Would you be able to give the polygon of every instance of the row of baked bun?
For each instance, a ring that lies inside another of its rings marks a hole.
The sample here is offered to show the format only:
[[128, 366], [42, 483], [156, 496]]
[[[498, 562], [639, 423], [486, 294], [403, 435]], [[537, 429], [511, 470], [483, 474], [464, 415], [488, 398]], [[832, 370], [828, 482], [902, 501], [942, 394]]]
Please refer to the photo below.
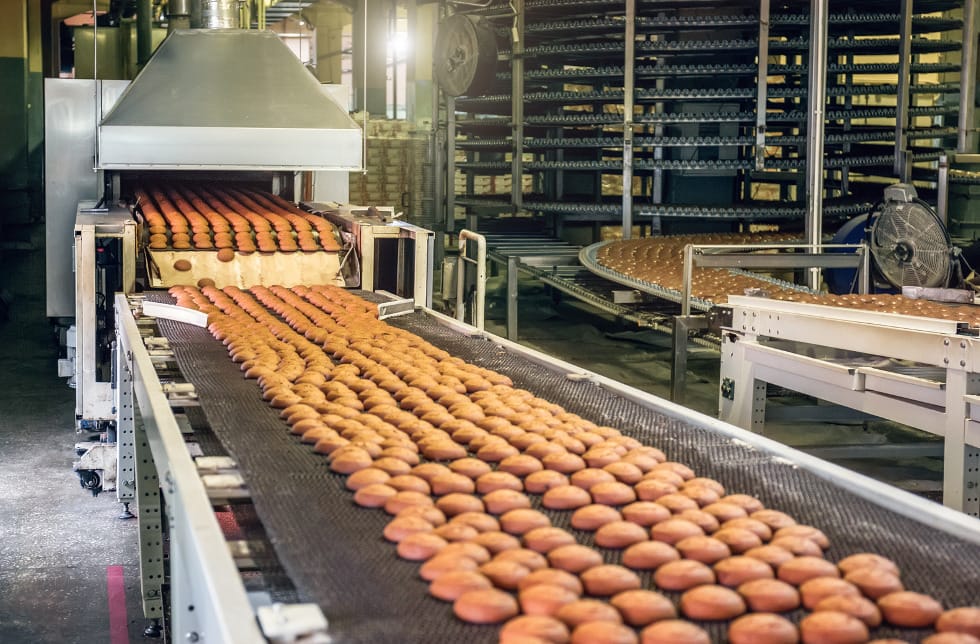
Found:
[[[611, 427], [600, 426], [513, 385], [508, 377], [454, 358], [415, 335], [377, 320], [374, 306], [341, 289], [325, 287], [226, 289], [180, 287], [170, 290], [180, 304], [208, 312], [210, 332], [224, 344], [247, 378], [256, 378], [263, 395], [299, 439], [327, 457], [330, 469], [344, 476], [358, 506], [381, 509], [393, 516], [383, 532], [402, 558], [417, 562], [433, 596], [451, 602], [459, 619], [480, 623], [502, 623], [501, 642], [708, 642], [708, 633], [695, 622], [726, 621], [731, 642], [865, 642], [882, 622], [901, 627], [937, 627], [930, 644], [965, 642], [980, 634], [980, 608], [966, 607], [946, 612], [932, 597], [905, 589], [898, 566], [882, 556], [862, 552], [832, 563], [823, 556], [830, 540], [816, 527], [800, 525], [789, 515], [766, 507], [754, 496], [734, 492]], [[802, 607], [810, 611], [798, 626], [782, 615]], [[562, 515], [574, 529], [552, 525]]]
[[[787, 233], [762, 233], [752, 234], [730, 233], [710, 233], [651, 237], [611, 242], [600, 248], [597, 255], [598, 263], [616, 272], [669, 289], [681, 291], [683, 287], [683, 265], [684, 249], [687, 244], [706, 245], [737, 245], [790, 243], [795, 236]], [[794, 291], [741, 274], [735, 274], [726, 269], [703, 268], [695, 267], [692, 274], [692, 296], [722, 304], [729, 293], [743, 293], [746, 288], [764, 288], [772, 294]]]
[[[980, 310], [971, 306], [953, 306], [925, 300], [908, 298], [898, 294], [837, 295], [824, 293], [812, 294], [787, 288], [740, 273], [734, 273], [726, 269], [696, 268], [693, 273], [692, 294], [696, 297], [716, 303], [725, 303], [730, 294], [742, 295], [749, 288], [762, 288], [774, 299], [923, 317], [961, 321], [973, 326], [980, 326]], [[622, 274], [678, 291], [682, 290], [683, 278], [683, 252], [686, 244], [751, 244], [784, 243], [792, 240], [792, 236], [784, 233], [763, 233], [754, 235], [717, 233], [654, 237], [613, 242], [604, 246], [599, 250], [597, 258], [601, 265]]]
[[148, 227], [148, 244], [151, 249], [168, 249], [229, 250], [242, 253], [263, 252], [313, 252], [320, 250], [335, 252], [341, 248], [336, 227], [326, 219], [303, 211], [282, 198], [265, 192], [220, 185], [206, 186], [187, 184], [175, 184], [161, 187], [136, 188], [134, 195]]

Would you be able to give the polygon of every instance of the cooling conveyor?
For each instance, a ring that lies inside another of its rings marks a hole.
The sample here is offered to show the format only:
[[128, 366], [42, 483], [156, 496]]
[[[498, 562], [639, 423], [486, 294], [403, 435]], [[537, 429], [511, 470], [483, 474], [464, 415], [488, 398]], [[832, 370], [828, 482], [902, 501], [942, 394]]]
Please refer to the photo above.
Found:
[[[142, 424], [134, 433], [137, 450], [146, 445], [156, 467], [149, 485], [136, 463], [143, 540], [160, 544], [153, 531], [145, 532], [143, 498], [155, 489], [157, 473], [166, 501], [169, 529], [173, 632], [209, 641], [264, 642], [251, 616], [249, 600], [211, 509], [200, 457], [193, 463], [175, 416], [199, 406], [208, 427], [194, 427], [193, 436], [205, 455], [229, 454], [238, 485], [225, 482], [219, 503], [250, 500], [292, 588], [266, 588], [273, 597], [296, 597], [317, 604], [329, 622], [327, 630], [332, 642], [496, 641], [497, 627], [466, 625], [454, 617], [450, 606], [429, 596], [414, 563], [400, 560], [381, 532], [389, 518], [383, 511], [356, 508], [341, 476], [330, 472], [325, 460], [289, 434], [277, 411], [263, 403], [256, 387], [227, 356], [226, 349], [202, 327], [140, 314], [144, 298], [116, 296], [121, 365], [120, 395], [125, 404], [130, 375]], [[386, 320], [471, 363], [509, 376], [516, 385], [597, 423], [610, 425], [723, 484], [729, 491], [755, 494], [766, 506], [788, 512], [800, 522], [820, 527], [832, 541], [826, 557], [834, 562], [854, 552], [873, 551], [891, 558], [900, 565], [906, 587], [933, 595], [947, 607], [974, 603], [980, 582], [980, 522], [747, 432], [456, 322], [425, 308]], [[593, 545], [592, 534], [569, 528], [569, 512], [547, 511], [553, 525], [569, 529], [580, 544]], [[880, 627], [871, 636], [919, 641], [928, 631]], [[262, 624], [288, 630], [291, 606], [284, 606]], [[716, 642], [724, 641], [724, 622], [704, 625]], [[621, 551], [599, 549], [607, 563], [618, 563]], [[165, 294], [147, 294], [144, 300], [173, 301]], [[283, 584], [275, 568], [267, 578]], [[644, 586], [651, 586], [649, 573], [641, 574]], [[540, 506], [540, 496], [531, 495], [534, 508]], [[804, 611], [787, 614], [797, 622]], [[676, 604], [678, 593], [666, 593]]]

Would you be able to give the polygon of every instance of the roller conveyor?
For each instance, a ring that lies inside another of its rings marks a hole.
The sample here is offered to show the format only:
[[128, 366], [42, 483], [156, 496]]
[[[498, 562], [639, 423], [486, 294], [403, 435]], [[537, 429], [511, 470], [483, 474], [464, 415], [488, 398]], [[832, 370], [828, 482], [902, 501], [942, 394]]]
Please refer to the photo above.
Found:
[[[705, 27], [726, 28], [746, 27], [756, 25], [758, 21], [757, 16], [674, 16], [652, 17], [641, 16], [637, 18], [637, 28], [645, 31], [653, 29], [673, 30], [677, 29], [686, 30]], [[526, 27], [527, 33], [541, 33], [549, 35], [560, 32], [579, 32], [602, 31], [612, 29], [621, 30], [623, 22], [621, 18], [601, 18], [585, 20], [564, 20], [544, 22], [533, 21], [528, 23]]]
[[[676, 88], [672, 89], [641, 89], [636, 91], [635, 97], [637, 101], [708, 101], [725, 100], [756, 101], [757, 93], [754, 88]], [[587, 103], [619, 103], [625, 97], [621, 90], [597, 91], [535, 92], [525, 94], [525, 101], [529, 103], [559, 103], [564, 104]], [[867, 85], [835, 86], [828, 88], [827, 95], [833, 97], [887, 95], [894, 95], [899, 88], [893, 84], [865, 84]], [[494, 104], [504, 106], [509, 112], [512, 100], [509, 93], [457, 99], [457, 105], [462, 108], [478, 104]], [[959, 92], [959, 85], [947, 83], [915, 85], [909, 89], [914, 94], [950, 94]], [[806, 87], [776, 87], [769, 88], [767, 95], [771, 98], [801, 98], [807, 95]]]
[[[753, 145], [755, 141], [753, 137], [654, 137], [642, 136], [634, 138], [634, 144], [635, 148], [652, 147], [721, 147]], [[565, 138], [560, 140], [534, 137], [525, 140], [524, 149], [578, 148], [622, 148], [623, 141], [618, 137]], [[497, 141], [501, 145], [506, 145], [510, 142]]]
[[[828, 66], [828, 71], [833, 74], [896, 74], [899, 70], [898, 63], [859, 63], [853, 64], [831, 63]], [[960, 68], [959, 64], [947, 63], [913, 63], [910, 68], [912, 73], [933, 73], [958, 72]], [[769, 72], [774, 75], [791, 74], [806, 75], [806, 66], [779, 64], [769, 66]]]
[[[636, 99], [642, 101], [661, 101], [674, 100], [693, 101], [716, 100], [756, 100], [756, 91], [751, 88], [729, 88], [687, 89], [678, 88], [674, 89], [642, 89], [636, 91]], [[602, 102], [619, 103], [624, 99], [623, 91], [607, 90], [600, 91], [533, 92], [525, 94], [525, 101], [537, 103], [561, 103], [568, 104], [581, 102], [590, 103]], [[463, 107], [476, 103], [505, 104], [509, 107], [513, 97], [507, 94], [501, 94], [457, 99], [457, 105]], [[802, 95], [803, 89], [792, 89], [794, 97]], [[772, 96], [789, 95], [776, 93], [780, 90], [773, 90]], [[855, 88], [855, 94], [860, 88]]]
[[[637, 53], [652, 54], [712, 55], [721, 52], [744, 51], [750, 52], [758, 50], [758, 41], [751, 39], [733, 39], [727, 40], [677, 41], [655, 41], [637, 42], [636, 49]], [[598, 54], [622, 54], [625, 49], [623, 43], [613, 41], [609, 42], [531, 46], [524, 50], [525, 57], [572, 56], [590, 57]], [[830, 38], [827, 44], [829, 51], [845, 51], [857, 54], [876, 54], [895, 53], [899, 51], [900, 41], [896, 38], [857, 39], [839, 38]], [[954, 41], [920, 39], [912, 39], [911, 48], [913, 54], [938, 53], [959, 50], [960, 44]], [[789, 39], [770, 42], [770, 49], [775, 52], [804, 52], [809, 50], [809, 40], [804, 38]], [[511, 51], [503, 51], [500, 56], [510, 59]]]
[[[682, 292], [676, 289], [621, 273], [602, 264], [599, 260], [599, 251], [610, 242], [601, 242], [582, 249], [579, 256], [582, 265], [595, 274], [608, 280], [637, 290], [671, 302], [680, 304], [685, 300]], [[768, 277], [758, 274], [741, 272], [763, 284], [772, 284], [785, 289], [809, 293], [808, 289], [786, 281]], [[716, 303], [693, 295], [690, 299], [691, 308], [696, 310], [707, 311]]]
[[[633, 72], [639, 78], [670, 77], [717, 75], [749, 75], [757, 73], [756, 65], [720, 64], [691, 64], [675, 65], [666, 64], [662, 65], [638, 65]], [[583, 67], [579, 69], [537, 69], [528, 71], [525, 75], [526, 79], [539, 79], [543, 80], [558, 79], [571, 79], [576, 78], [583, 79], [613, 77], [623, 77], [623, 67], [606, 65], [597, 67]], [[497, 79], [506, 80], [511, 78], [510, 72], [505, 71], [497, 74]]]
[[[678, 160], [638, 158], [634, 162], [633, 167], [638, 170], [653, 170], [660, 169], [673, 170], [696, 169], [727, 170], [747, 170], [755, 168], [755, 162], [740, 159], [726, 160]], [[587, 170], [611, 172], [621, 170], [623, 161], [613, 158], [599, 161], [542, 161], [526, 162], [523, 166], [528, 170]], [[844, 167], [861, 167], [886, 166], [894, 160], [892, 155], [850, 155], [842, 157], [827, 156], [824, 161], [824, 166], [829, 168]], [[457, 162], [455, 167], [461, 171], [507, 174], [511, 171], [511, 164], [507, 161], [482, 161], [478, 162]], [[799, 158], [792, 159], [766, 159], [766, 167], [774, 169], [799, 169], [805, 167], [807, 160]], [[912, 153], [913, 160], [919, 162], [937, 160], [942, 152], [931, 150], [925, 150]]]
[[[680, 30], [752, 28], [758, 25], [758, 15], [730, 15], [666, 16], [656, 17], [638, 16], [636, 23], [637, 29], [649, 33]], [[592, 34], [601, 35], [622, 31], [623, 17], [611, 18], [596, 18], [580, 20], [532, 21], [526, 25], [526, 33], [549, 37], [558, 34], [573, 34], [581, 36]], [[842, 13], [829, 15], [829, 24], [832, 29], [846, 27], [852, 29], [858, 25], [865, 32], [870, 31], [885, 33], [897, 30], [901, 17], [898, 13], [869, 13], [863, 14]], [[930, 16], [913, 16], [912, 26], [914, 34], [955, 31], [962, 28], [962, 20]], [[769, 17], [772, 28], [785, 27], [797, 27], [802, 30], [808, 29], [809, 15], [793, 14], [774, 14]], [[499, 34], [507, 36], [506, 29], [501, 27]]]
[[[637, 78], [660, 78], [690, 76], [718, 75], [731, 76], [757, 74], [756, 65], [727, 64], [677, 65], [663, 65], [638, 65], [634, 71]], [[525, 79], [569, 79], [614, 78], [623, 76], [623, 68], [619, 66], [603, 66], [574, 69], [537, 69], [528, 71], [525, 75]], [[898, 63], [860, 63], [852, 64], [830, 63], [827, 70], [833, 74], [896, 74], [899, 70]], [[958, 72], [960, 68], [957, 63], [912, 63], [910, 72], [918, 74]], [[769, 66], [769, 72], [774, 75], [795, 74], [805, 75], [807, 67], [800, 65], [775, 64]], [[510, 72], [504, 71], [497, 74], [498, 80], [509, 80], [511, 76]]]
[[[871, 54], [898, 53], [901, 40], [897, 38], [871, 38], [867, 39], [829, 38], [827, 44], [829, 51], [845, 51], [856, 54], [861, 53]], [[913, 54], [934, 53], [953, 51], [960, 49], [960, 44], [950, 40], [928, 40], [919, 38], [911, 40], [911, 50]], [[805, 38], [799, 38], [782, 41], [774, 41], [770, 43], [770, 48], [774, 51], [809, 51], [809, 40]]]
[[[724, 111], [722, 112], [674, 112], [648, 113], [637, 117], [635, 122], [673, 124], [677, 123], [726, 122], [754, 122], [756, 117], [755, 112], [744, 111], [738, 112]], [[770, 115], [770, 120], [774, 120], [777, 115]], [[798, 119], [785, 119], [789, 120], [800, 120]]]
[[[489, 341], [420, 311], [391, 322], [470, 362], [505, 373], [518, 385], [593, 420], [616, 426], [647, 444], [660, 445], [672, 458], [688, 464], [700, 474], [716, 478], [732, 491], [755, 492], [770, 507], [782, 509], [803, 522], [818, 526], [831, 538], [831, 561], [853, 552], [871, 550], [892, 558], [900, 565], [907, 587], [933, 594], [949, 607], [969, 603], [980, 580], [980, 546], [946, 532], [926, 502], [886, 488], [750, 434], [591, 375], [571, 380], [565, 374], [578, 369], [552, 361], [553, 367], [543, 367], [540, 361], [547, 359], [499, 340]], [[417, 565], [396, 559], [393, 546], [379, 538], [387, 518], [382, 512], [354, 508], [340, 476], [329, 473], [323, 460], [288, 434], [276, 411], [262, 403], [254, 384], [245, 380], [222, 346], [201, 329], [160, 319], [160, 332], [169, 339], [183, 376], [195, 384], [209, 427], [238, 463], [275, 552], [301, 598], [319, 603], [330, 622], [330, 634], [336, 642], [496, 641], [496, 628], [464, 625], [453, 617], [447, 604], [431, 599], [417, 576]], [[927, 632], [886, 628], [875, 629], [874, 637], [897, 637], [918, 642]], [[568, 512], [549, 512], [555, 525], [568, 527]], [[716, 643], [724, 640], [724, 626], [706, 625]], [[592, 545], [591, 534], [572, 530], [581, 543]], [[618, 561], [617, 551], [602, 551], [609, 562]], [[805, 614], [800, 610], [789, 616], [796, 621]]]
[[[870, 96], [895, 95], [898, 91], [898, 86], [894, 84], [862, 84], [864, 85], [840, 86], [835, 86], [827, 88], [827, 95], [833, 97], [859, 96], [866, 95]], [[918, 94], [958, 93], [960, 87], [956, 84], [944, 83], [936, 84], [919, 84], [913, 85], [908, 89], [911, 93]], [[768, 92], [769, 97], [805, 97], [807, 93], [806, 87], [773, 87]]]
[[[831, 145], [866, 142], [891, 142], [894, 137], [894, 130], [883, 128], [876, 129], [864, 127], [856, 127], [850, 131], [833, 133], [825, 135], [825, 143]], [[910, 140], [956, 136], [956, 128], [932, 128], [910, 129], [906, 132]], [[778, 145], [803, 145], [806, 137], [798, 136], [773, 136], [767, 138], [767, 143], [772, 143]]]
[[[710, 206], [634, 203], [633, 210], [634, 215], [643, 217], [654, 216], [665, 217], [746, 220], [788, 220], [801, 217], [805, 212], [802, 207], [794, 205], [767, 205], [763, 201], [749, 204], [735, 204], [731, 206]], [[528, 197], [524, 202], [524, 208], [544, 212], [560, 213], [571, 219], [615, 221], [622, 215], [622, 203], [584, 203], [565, 201], [547, 201]], [[843, 200], [828, 200], [825, 204], [825, 213], [832, 217], [844, 217], [866, 214], [873, 204], [869, 201], [850, 198]], [[509, 212], [512, 206], [510, 200], [497, 197], [470, 196], [456, 198], [457, 205], [496, 209]]]
[[[585, 13], [610, 13], [623, 10], [623, 0], [529, 0], [524, 4], [528, 9], [544, 11], [552, 9], [561, 14], [566, 14], [578, 11]], [[665, 10], [692, 7], [713, 7], [717, 5], [709, 0], [639, 0], [638, 4], [641, 9]], [[960, 7], [962, 3], [957, 0], [918, 0], [915, 5], [916, 11], [924, 14], [948, 11]], [[508, 2], [501, 1], [473, 11], [473, 15], [488, 15], [498, 18], [513, 17]], [[887, 0], [870, 1], [862, 2], [861, 8], [868, 12], [875, 11], [889, 13], [894, 11], [894, 2]], [[831, 3], [832, 15], [842, 15], [852, 5], [838, 0]], [[787, 8], [794, 8], [801, 12], [809, 9], [809, 3], [798, 1], [794, 3], [787, 3]], [[756, 9], [757, 3], [733, 3], [727, 6], [742, 6], [748, 10]]]
[[[894, 118], [896, 111], [894, 107], [833, 109], [827, 111], [827, 120], [842, 120], [876, 118]], [[957, 113], [957, 107], [950, 105], [947, 106], [909, 107], [909, 113], [913, 116], [938, 116]], [[779, 121], [802, 122], [806, 121], [806, 112], [795, 110], [771, 113], [766, 117], [771, 121]], [[746, 113], [741, 118], [732, 120], [745, 120]]]
[[962, 170], [958, 169], [950, 170], [950, 175], [949, 179], [950, 183], [965, 185], [980, 185], [980, 173]]

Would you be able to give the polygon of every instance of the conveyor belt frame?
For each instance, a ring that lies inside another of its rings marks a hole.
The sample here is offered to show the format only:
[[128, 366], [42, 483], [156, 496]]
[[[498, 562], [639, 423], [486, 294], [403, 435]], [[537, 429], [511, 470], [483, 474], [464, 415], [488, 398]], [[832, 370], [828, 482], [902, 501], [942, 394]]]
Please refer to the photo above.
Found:
[[[136, 489], [141, 521], [155, 512], [159, 516], [159, 493], [164, 494], [169, 535], [170, 589], [170, 630], [176, 639], [191, 641], [234, 642], [238, 644], [259, 644], [267, 641], [254, 618], [256, 614], [215, 516], [208, 496], [147, 349], [133, 311], [138, 304], [123, 294], [116, 294], [114, 304], [116, 313], [119, 353], [132, 375], [132, 386], [142, 421], [137, 427], [136, 444], [145, 443], [153, 470], [160, 476], [137, 477]], [[159, 598], [160, 582], [147, 584], [149, 575], [162, 574], [162, 560], [158, 569], [143, 570], [144, 600]], [[158, 552], [162, 542], [162, 534], [144, 536], [141, 522], [141, 562], [146, 556], [145, 547], [154, 541]], [[146, 475], [155, 473], [144, 467], [140, 473]]]
[[[720, 417], [727, 422], [761, 434], [765, 429], [766, 383], [770, 383], [843, 406], [908, 425], [944, 438], [944, 504], [973, 516], [980, 516], [980, 470], [980, 426], [972, 415], [980, 416], [980, 383], [980, 338], [960, 333], [962, 324], [952, 321], [737, 296], [729, 296], [732, 324], [724, 328], [721, 364]], [[946, 371], [944, 382], [804, 355], [798, 347], [790, 342], [929, 365]]]
[[[174, 634], [208, 637], [211, 641], [258, 642], [265, 641], [255, 621], [246, 617], [254, 614], [228, 548], [221, 535], [196, 468], [188, 453], [170, 405], [165, 397], [131, 309], [134, 303], [120, 294], [115, 301], [120, 322], [119, 335], [123, 354], [132, 361], [136, 398], [145, 421], [144, 431], [167, 498], [171, 533], [171, 575], [183, 575], [183, 581], [174, 581], [172, 599], [194, 603], [193, 616], [182, 608], [191, 604], [172, 604]], [[475, 342], [490, 342], [499, 350], [527, 360], [554, 373], [603, 388], [645, 408], [712, 433], [777, 460], [799, 468], [889, 510], [972, 543], [980, 543], [980, 521], [808, 455], [774, 441], [682, 407], [574, 365], [485, 332], [425, 308], [422, 312], [440, 325]]]

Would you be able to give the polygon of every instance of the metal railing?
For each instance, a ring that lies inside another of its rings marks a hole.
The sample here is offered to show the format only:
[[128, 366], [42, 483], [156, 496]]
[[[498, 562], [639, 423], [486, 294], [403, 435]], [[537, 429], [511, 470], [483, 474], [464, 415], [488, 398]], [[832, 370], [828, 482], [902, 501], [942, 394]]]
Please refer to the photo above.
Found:
[[[815, 246], [804, 244], [711, 245], [687, 244], [684, 249], [682, 297], [682, 316], [690, 315], [691, 305], [693, 270], [695, 266], [719, 268], [760, 269], [852, 268], [857, 269], [859, 292], [864, 293], [868, 291], [870, 275], [870, 256], [866, 244], [823, 244]], [[754, 253], [748, 251], [777, 251], [796, 250], [805, 252], [785, 253]], [[827, 250], [852, 251], [856, 252], [823, 252]]]
[[[459, 254], [457, 259], [456, 319], [460, 321], [465, 321], [466, 307], [466, 264], [472, 264], [476, 266], [476, 274], [475, 293], [472, 306], [473, 314], [473, 326], [480, 330], [484, 330], [485, 314], [486, 286], [487, 274], [486, 270], [487, 252], [486, 240], [484, 236], [470, 230], [464, 229], [459, 232]], [[471, 241], [477, 244], [477, 254], [475, 259], [467, 255], [468, 245]]]

